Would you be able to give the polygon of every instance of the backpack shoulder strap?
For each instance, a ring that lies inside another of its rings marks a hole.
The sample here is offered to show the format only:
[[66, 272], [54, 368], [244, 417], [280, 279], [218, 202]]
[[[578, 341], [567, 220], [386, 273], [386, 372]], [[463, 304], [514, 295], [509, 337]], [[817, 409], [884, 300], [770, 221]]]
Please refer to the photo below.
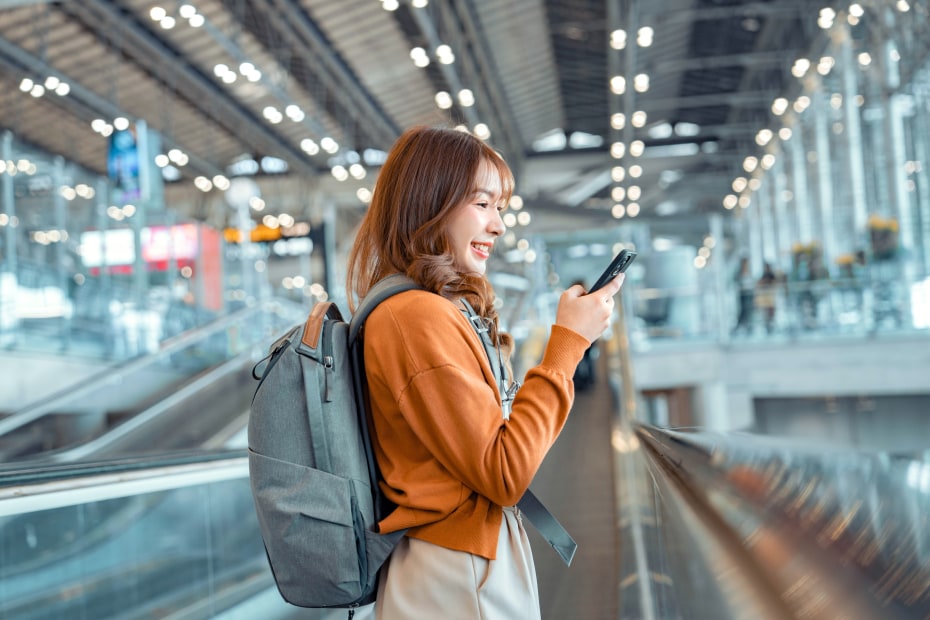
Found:
[[420, 289], [421, 287], [406, 275], [397, 273], [388, 276], [377, 283], [372, 287], [361, 301], [350, 321], [349, 340], [349, 346], [353, 347], [358, 338], [365, 321], [370, 313], [383, 301], [396, 294], [409, 290]]
[[[527, 489], [517, 506], [544, 539], [549, 543], [567, 565], [570, 565], [577, 549], [577, 544], [568, 532], [535, 495], [531, 489]], [[519, 384], [512, 380], [502, 359], [499, 347], [492, 342], [488, 329], [482, 318], [467, 301], [462, 299], [469, 320], [481, 339], [500, 390], [504, 417], [509, 417], [510, 408]]]

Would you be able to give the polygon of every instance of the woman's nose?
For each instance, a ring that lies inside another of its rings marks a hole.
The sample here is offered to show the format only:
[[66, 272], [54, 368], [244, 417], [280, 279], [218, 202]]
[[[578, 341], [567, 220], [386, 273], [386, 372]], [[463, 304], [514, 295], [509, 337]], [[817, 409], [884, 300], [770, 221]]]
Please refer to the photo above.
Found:
[[495, 215], [491, 219], [489, 226], [489, 231], [498, 236], [503, 235], [506, 230], [506, 225], [504, 224], [501, 211], [495, 210]]

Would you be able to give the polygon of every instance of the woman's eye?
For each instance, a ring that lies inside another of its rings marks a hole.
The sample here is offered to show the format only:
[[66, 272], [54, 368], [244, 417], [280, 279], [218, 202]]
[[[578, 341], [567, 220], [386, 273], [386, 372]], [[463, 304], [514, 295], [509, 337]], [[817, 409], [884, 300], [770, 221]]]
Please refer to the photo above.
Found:
[[486, 209], [489, 205], [489, 203], [487, 202], [478, 202], [477, 205], [478, 206], [484, 209]]

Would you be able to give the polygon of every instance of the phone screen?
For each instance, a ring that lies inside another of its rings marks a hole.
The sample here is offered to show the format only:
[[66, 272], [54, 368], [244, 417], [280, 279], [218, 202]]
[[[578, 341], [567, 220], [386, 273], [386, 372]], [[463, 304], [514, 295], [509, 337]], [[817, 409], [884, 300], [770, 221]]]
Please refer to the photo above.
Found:
[[613, 279], [619, 274], [625, 271], [637, 256], [637, 252], [629, 251], [624, 249], [618, 253], [588, 292], [589, 294], [601, 288]]

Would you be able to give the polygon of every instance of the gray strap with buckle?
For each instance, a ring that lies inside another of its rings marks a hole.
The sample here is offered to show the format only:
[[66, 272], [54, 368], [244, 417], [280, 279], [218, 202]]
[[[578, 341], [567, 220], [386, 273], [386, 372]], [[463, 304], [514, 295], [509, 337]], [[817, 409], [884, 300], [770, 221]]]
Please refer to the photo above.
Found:
[[[529, 488], [516, 505], [539, 533], [553, 548], [569, 567], [577, 549], [577, 544], [564, 527], [541, 502]], [[503, 414], [505, 418], [509, 417], [511, 405], [520, 384], [511, 380], [499, 349], [491, 340], [488, 329], [483, 319], [466, 300], [462, 299], [469, 321], [475, 329], [482, 341], [501, 394]]]

